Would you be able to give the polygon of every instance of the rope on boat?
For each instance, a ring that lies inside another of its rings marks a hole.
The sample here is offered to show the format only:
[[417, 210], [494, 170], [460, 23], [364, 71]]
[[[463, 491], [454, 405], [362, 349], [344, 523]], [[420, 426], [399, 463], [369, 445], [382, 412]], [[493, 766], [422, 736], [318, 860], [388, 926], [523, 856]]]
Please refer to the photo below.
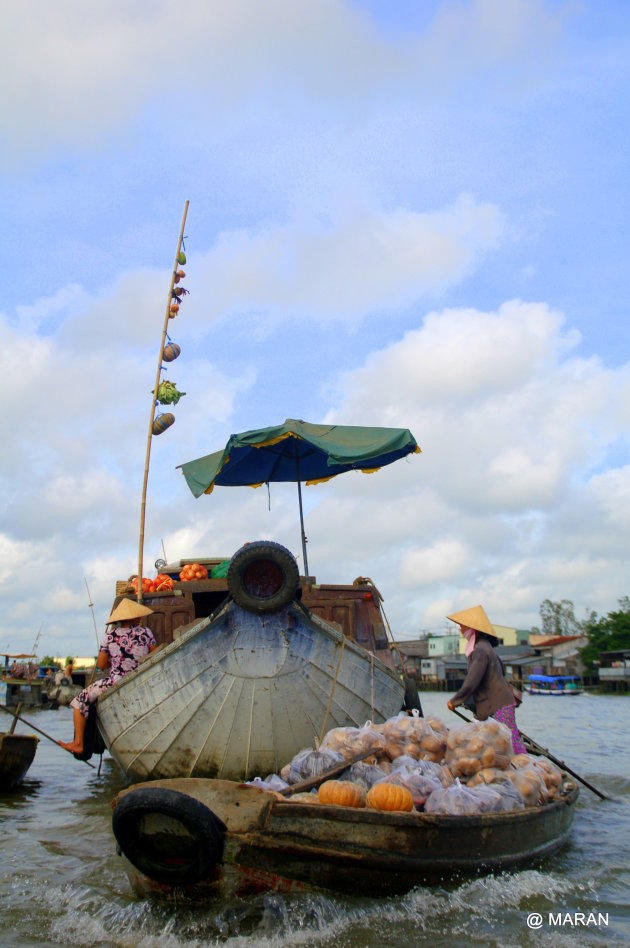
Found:
[[319, 740], [321, 742], [326, 732], [326, 727], [337, 682], [340, 669], [341, 661], [345, 646], [345, 635], [342, 638], [337, 666], [329, 699]]
[[370, 720], [373, 721], [374, 719], [374, 656], [370, 651], [370, 657], [371, 679], [370, 683], [371, 685], [371, 716]]

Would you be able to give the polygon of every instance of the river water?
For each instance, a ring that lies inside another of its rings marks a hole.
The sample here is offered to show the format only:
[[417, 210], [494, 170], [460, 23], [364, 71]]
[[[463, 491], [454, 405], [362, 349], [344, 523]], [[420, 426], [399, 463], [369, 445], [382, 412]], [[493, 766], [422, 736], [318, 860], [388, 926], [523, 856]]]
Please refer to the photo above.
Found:
[[[59, 945], [122, 946], [132, 948], [189, 948], [217, 945], [280, 948], [284, 946], [332, 946], [339, 948], [394, 945], [413, 946], [630, 945], [630, 699], [626, 696], [585, 695], [563, 698], [526, 696], [517, 716], [522, 730], [614, 800], [604, 801], [582, 787], [570, 844], [543, 862], [524, 869], [432, 887], [418, 887], [404, 896], [379, 900], [323, 894], [314, 891], [292, 895], [266, 894], [209, 903], [202, 907], [156, 903], [136, 897], [128, 884], [111, 830], [111, 800], [126, 783], [112, 759], [105, 754], [100, 774], [42, 737], [32, 766], [21, 789], [0, 796], [0, 892], [2, 908], [0, 943], [4, 948]], [[70, 709], [26, 712], [27, 718], [54, 738], [69, 738], [73, 727]], [[422, 694], [424, 713], [438, 715], [450, 726], [460, 723], [446, 708], [447, 693]], [[7, 729], [10, 719], [0, 711], [0, 729]], [[30, 731], [20, 722], [17, 733]]]

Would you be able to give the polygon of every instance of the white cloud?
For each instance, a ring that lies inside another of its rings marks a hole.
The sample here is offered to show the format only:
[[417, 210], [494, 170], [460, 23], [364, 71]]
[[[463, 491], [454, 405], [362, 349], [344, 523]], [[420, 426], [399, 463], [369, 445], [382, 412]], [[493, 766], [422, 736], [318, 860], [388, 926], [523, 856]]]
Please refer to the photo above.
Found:
[[344, 533], [364, 551], [374, 550], [382, 568], [381, 589], [393, 603], [399, 629], [407, 634], [436, 622], [446, 600], [450, 609], [483, 601], [496, 622], [528, 627], [537, 621], [537, 607], [543, 599], [573, 598], [578, 614], [588, 607], [606, 613], [626, 591], [628, 466], [593, 474], [612, 444], [621, 445], [619, 456], [627, 459], [630, 423], [614, 412], [630, 378], [630, 364], [608, 370], [596, 359], [583, 359], [571, 353], [578, 340], [561, 316], [543, 305], [511, 301], [494, 313], [452, 310], [428, 315], [422, 326], [368, 359], [365, 365], [344, 376], [341, 402], [328, 421], [410, 426], [424, 452], [392, 471], [390, 478], [383, 470], [366, 489], [348, 489], [340, 477], [336, 489], [343, 497], [321, 503], [317, 514], [328, 524], [325, 561], [332, 570], [335, 549], [342, 549]]
[[[151, 99], [163, 102], [165, 126], [177, 134], [177, 100], [202, 102], [214, 120], [258, 99], [292, 102], [297, 92], [343, 115], [349, 102], [360, 109], [393, 95], [402, 100], [450, 95], [465, 80], [469, 90], [474, 76], [490, 94], [499, 95], [537, 80], [549, 49], [556, 46], [559, 17], [538, 0], [476, 0], [465, 5], [444, 5], [422, 35], [383, 35], [361, 9], [340, 0], [321, 0], [316, 5], [305, 0], [234, 0], [230, 3], [180, 0], [175, 8], [165, 0], [84, 4], [81, 0], [24, 0], [19, 4], [2, 6], [3, 33], [10, 37], [0, 64], [0, 83], [12, 93], [4, 97], [0, 116], [5, 132], [3, 160], [27, 151], [71, 146], [88, 147], [103, 143], [109, 133], [132, 130], [131, 122]], [[496, 83], [495, 72], [502, 68], [502, 83]]]
[[353, 208], [339, 214], [333, 224], [302, 220], [254, 231], [233, 231], [222, 234], [205, 258], [195, 257], [197, 292], [210, 301], [206, 314], [215, 315], [237, 309], [270, 310], [283, 316], [305, 314], [354, 320], [369, 313], [405, 306], [425, 294], [434, 294], [461, 280], [498, 241], [504, 226], [499, 208], [462, 196], [451, 206], [439, 211], [420, 213], [405, 209], [387, 211]]

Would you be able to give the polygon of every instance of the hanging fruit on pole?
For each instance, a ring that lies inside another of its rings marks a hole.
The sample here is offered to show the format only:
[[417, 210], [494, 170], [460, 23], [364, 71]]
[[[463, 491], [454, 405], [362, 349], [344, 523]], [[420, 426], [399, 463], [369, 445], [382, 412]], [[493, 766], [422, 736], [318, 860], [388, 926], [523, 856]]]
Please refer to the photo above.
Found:
[[177, 359], [181, 352], [180, 346], [176, 343], [169, 341], [165, 346], [163, 352], [163, 360], [169, 363]]
[[158, 435], [162, 433], [175, 423], [175, 416], [171, 413], [164, 413], [157, 416], [153, 421], [152, 430], [153, 435]]

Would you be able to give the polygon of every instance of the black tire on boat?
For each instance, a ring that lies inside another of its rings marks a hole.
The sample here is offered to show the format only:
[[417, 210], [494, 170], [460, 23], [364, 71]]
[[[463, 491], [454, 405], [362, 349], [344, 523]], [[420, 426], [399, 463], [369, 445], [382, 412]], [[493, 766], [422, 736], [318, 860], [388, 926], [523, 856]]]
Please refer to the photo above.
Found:
[[68, 687], [72, 684], [72, 680], [65, 676], [61, 678], [60, 682], [60, 686], [64, 687]]
[[[227, 827], [208, 807], [192, 797], [177, 791], [158, 788], [140, 788], [125, 795], [115, 806], [112, 819], [113, 831], [121, 851], [134, 867], [152, 880], [175, 886], [192, 884], [207, 878], [214, 867], [222, 861]], [[151, 834], [150, 817], [156, 818]]]
[[255, 541], [245, 545], [234, 554], [228, 567], [227, 580], [228, 589], [235, 602], [244, 609], [257, 613], [270, 613], [280, 610], [295, 598], [299, 587], [299, 573], [297, 563], [290, 551], [280, 544], [270, 541]]

